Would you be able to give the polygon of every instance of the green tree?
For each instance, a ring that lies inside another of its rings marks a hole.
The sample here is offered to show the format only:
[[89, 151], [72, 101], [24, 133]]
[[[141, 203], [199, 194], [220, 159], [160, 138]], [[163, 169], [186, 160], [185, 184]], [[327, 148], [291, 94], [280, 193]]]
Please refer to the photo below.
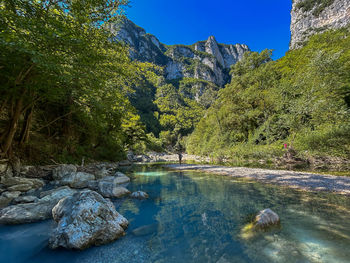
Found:
[[127, 147], [136, 140], [144, 137], [143, 128], [135, 110], [126, 97], [134, 92], [132, 88], [142, 79], [139, 75], [142, 66], [130, 61], [127, 48], [120, 44], [111, 42], [109, 33], [105, 25], [116, 22], [123, 14], [123, 7], [129, 2], [124, 0], [65, 1], [7, 0], [0, 3], [0, 108], [3, 117], [0, 125], [1, 133], [0, 142], [2, 155], [10, 156], [13, 148], [28, 142], [32, 127], [33, 133], [38, 132], [51, 138], [58, 135], [65, 143], [64, 147], [70, 152], [82, 145], [91, 150], [107, 145], [122, 148]]

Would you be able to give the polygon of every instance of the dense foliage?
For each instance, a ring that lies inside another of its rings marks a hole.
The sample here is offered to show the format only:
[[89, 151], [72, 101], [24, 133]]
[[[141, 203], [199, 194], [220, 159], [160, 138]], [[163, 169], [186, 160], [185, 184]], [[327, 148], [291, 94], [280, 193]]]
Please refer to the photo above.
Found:
[[[139, 86], [131, 97], [131, 101], [137, 110], [141, 117], [141, 121], [145, 124], [148, 135], [157, 145], [167, 149], [172, 150], [178, 141], [182, 136], [186, 136], [193, 132], [195, 126], [203, 115], [205, 109], [215, 100], [218, 88], [215, 84], [200, 80], [187, 78], [177, 80], [169, 82], [165, 80], [161, 72], [153, 66], [153, 70], [149, 69], [148, 74], [143, 74], [147, 77], [144, 86]], [[160, 139], [154, 140], [155, 137]]]
[[133, 93], [133, 86], [144, 81], [143, 74], [144, 65], [130, 62], [126, 47], [110, 41], [108, 33], [102, 29], [105, 23], [116, 22], [122, 13], [127, 1], [123, 0], [54, 1], [18, 0], [7, 0], [0, 3], [0, 132], [1, 157], [11, 157], [14, 150], [34, 160], [42, 160], [47, 161], [51, 158], [59, 161], [69, 158], [73, 160], [84, 156], [96, 159], [116, 159], [122, 157], [125, 149], [131, 148], [135, 143], [145, 138], [143, 126], [138, 115], [128, 99], [128, 95]]
[[301, 49], [288, 52], [286, 56], [277, 61], [270, 61], [271, 52], [267, 50], [260, 53], [247, 53], [242, 61], [233, 66], [231, 72], [233, 81], [219, 92], [219, 98], [207, 112], [187, 141], [188, 151], [197, 154], [247, 158], [251, 157], [264, 159], [282, 154], [285, 143], [294, 147], [300, 156], [323, 155], [349, 157], [350, 153], [350, 34], [348, 29], [344, 29], [313, 36], [306, 46]]

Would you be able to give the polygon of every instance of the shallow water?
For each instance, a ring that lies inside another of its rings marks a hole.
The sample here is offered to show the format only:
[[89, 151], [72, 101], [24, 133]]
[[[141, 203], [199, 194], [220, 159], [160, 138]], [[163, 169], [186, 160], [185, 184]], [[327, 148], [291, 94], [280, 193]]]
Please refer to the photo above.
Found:
[[[350, 198], [326, 193], [307, 193], [245, 180], [205, 174], [198, 172], [174, 172], [155, 167], [143, 167], [138, 168], [129, 174], [133, 179], [128, 187], [131, 191], [140, 190], [149, 193], [150, 199], [144, 201], [125, 199], [115, 201], [116, 209], [130, 221], [126, 236], [111, 244], [99, 247], [94, 247], [82, 252], [60, 250], [52, 251], [47, 248], [47, 240], [54, 223], [50, 220], [40, 223], [16, 226], [0, 226], [0, 262], [27, 262], [72, 262], [81, 263], [104, 262], [108, 263], [127, 262], [260, 262], [350, 262]], [[242, 230], [246, 224], [250, 222], [256, 213], [265, 208], [271, 208], [279, 214], [281, 219], [281, 227], [277, 227], [266, 232], [244, 234]]]

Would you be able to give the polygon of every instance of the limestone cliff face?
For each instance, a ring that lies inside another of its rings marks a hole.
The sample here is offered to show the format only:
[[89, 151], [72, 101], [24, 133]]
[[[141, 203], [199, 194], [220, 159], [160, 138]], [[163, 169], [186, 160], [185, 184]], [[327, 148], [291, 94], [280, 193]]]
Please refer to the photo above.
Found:
[[231, 66], [243, 58], [243, 54], [249, 50], [248, 46], [240, 44], [232, 45], [218, 44], [214, 36], [210, 36], [207, 41], [201, 41], [191, 45], [176, 45], [168, 46], [161, 43], [154, 35], [148, 34], [142, 29], [126, 18], [121, 24], [112, 26], [112, 31], [117, 41], [122, 41], [130, 46], [130, 55], [132, 59], [143, 61], [151, 62], [165, 67], [165, 77], [169, 80], [185, 78], [193, 78], [212, 82], [221, 87], [227, 83], [229, 79], [228, 73]]
[[138, 26], [128, 19], [124, 19], [120, 24], [115, 24], [110, 28], [114, 36], [114, 41], [122, 41], [130, 47], [130, 57], [134, 60], [145, 62], [149, 62], [154, 63], [158, 65], [166, 65], [168, 58], [164, 54], [166, 48], [155, 36], [146, 33], [144, 29]]
[[350, 0], [293, 0], [293, 5], [291, 15], [291, 37], [290, 48], [293, 49], [301, 47], [309, 38], [312, 34], [320, 33], [330, 29], [338, 29], [346, 26], [350, 24]]

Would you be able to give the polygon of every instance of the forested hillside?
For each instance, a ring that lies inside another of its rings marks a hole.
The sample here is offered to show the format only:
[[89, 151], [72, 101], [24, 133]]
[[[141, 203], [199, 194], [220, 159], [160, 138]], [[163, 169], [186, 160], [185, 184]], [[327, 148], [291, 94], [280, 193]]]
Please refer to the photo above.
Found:
[[[154, 72], [158, 79], [149, 80], [147, 85], [135, 87], [136, 92], [130, 98], [132, 105], [137, 109], [142, 121], [146, 125], [146, 130], [153, 142], [154, 149], [159, 149], [159, 146], [171, 150], [179, 139], [190, 134], [202, 116], [204, 112], [216, 99], [218, 90], [230, 81], [229, 71], [231, 66], [242, 59], [244, 53], [250, 50], [247, 45], [241, 44], [219, 44], [213, 35], [206, 40], [197, 42], [191, 45], [167, 45], [160, 42], [157, 37], [151, 34], [125, 17], [117, 23], [110, 23], [107, 28], [113, 33], [112, 41], [124, 43], [129, 49], [129, 56], [133, 61], [148, 62], [158, 66]], [[159, 137], [159, 140], [154, 140], [154, 136]]]
[[336, 31], [330, 31], [320, 35], [316, 35], [301, 49], [288, 52], [286, 56], [276, 61], [270, 61], [271, 51], [265, 50], [259, 54], [254, 52], [246, 53], [243, 60], [231, 68], [232, 82], [219, 92], [219, 98], [207, 112], [187, 141], [188, 151], [191, 153], [236, 159], [244, 158], [267, 159], [285, 154], [284, 144], [293, 149], [295, 155], [304, 158], [312, 156], [335, 156], [349, 158], [350, 154], [350, 37], [349, 28]]

